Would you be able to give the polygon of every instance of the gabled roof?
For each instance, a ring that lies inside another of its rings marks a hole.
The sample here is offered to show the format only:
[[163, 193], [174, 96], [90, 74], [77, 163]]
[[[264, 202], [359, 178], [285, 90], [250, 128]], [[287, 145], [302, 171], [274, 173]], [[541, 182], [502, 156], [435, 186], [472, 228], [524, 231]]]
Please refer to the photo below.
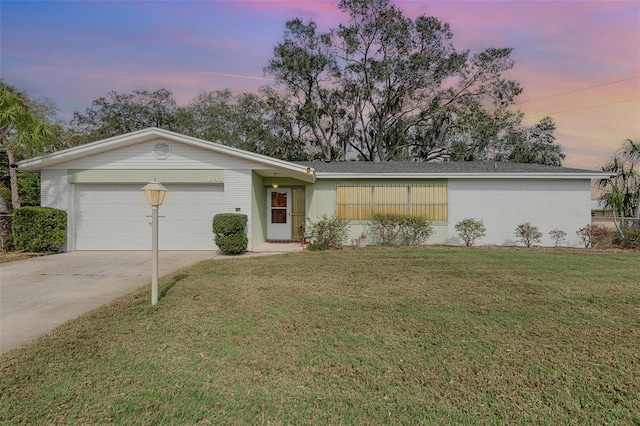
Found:
[[316, 178], [355, 179], [388, 178], [394, 179], [403, 178], [505, 178], [594, 179], [611, 177], [610, 173], [589, 170], [531, 164], [492, 162], [289, 162], [220, 144], [158, 128], [145, 129], [63, 150], [16, 163], [21, 170], [36, 171], [62, 163], [158, 138], [161, 138], [244, 159], [275, 169], [286, 170], [290, 176], [311, 183], [315, 182]]
[[293, 177], [309, 182], [315, 182], [313, 171], [302, 165], [262, 155], [220, 144], [158, 128], [145, 129], [74, 147], [16, 163], [21, 170], [36, 171], [62, 163], [115, 149], [120, 148], [158, 138], [193, 146], [219, 153], [240, 158], [271, 167], [290, 171]]
[[486, 178], [536, 178], [587, 179], [606, 178], [610, 177], [611, 173], [580, 169], [532, 164], [513, 163], [486, 161], [472, 161], [470, 162], [298, 162], [297, 164], [314, 169], [318, 178], [354, 179], [375, 178], [385, 177], [390, 178]]

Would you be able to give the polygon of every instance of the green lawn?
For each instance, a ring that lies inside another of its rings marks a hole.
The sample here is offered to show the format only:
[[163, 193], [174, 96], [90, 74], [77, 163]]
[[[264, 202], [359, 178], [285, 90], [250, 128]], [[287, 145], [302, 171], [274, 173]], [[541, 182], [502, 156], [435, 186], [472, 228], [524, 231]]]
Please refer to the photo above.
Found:
[[306, 252], [272, 256], [209, 261], [161, 279], [161, 302], [150, 307], [148, 287], [69, 323], [31, 345], [5, 355], [0, 361], [0, 418], [4, 423], [135, 424], [422, 424], [640, 424], [640, 255], [636, 253], [592, 253], [587, 251], [433, 248], [370, 248], [324, 252]]
[[19, 252], [7, 252], [0, 250], [0, 263], [13, 262], [11, 261], [23, 260], [28, 258], [31, 256], [27, 253]]

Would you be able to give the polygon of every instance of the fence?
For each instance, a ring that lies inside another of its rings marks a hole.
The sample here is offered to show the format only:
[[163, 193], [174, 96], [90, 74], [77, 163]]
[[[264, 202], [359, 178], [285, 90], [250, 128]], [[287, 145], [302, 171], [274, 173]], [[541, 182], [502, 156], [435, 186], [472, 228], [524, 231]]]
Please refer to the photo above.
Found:
[[615, 218], [612, 216], [592, 216], [592, 225], [602, 226], [606, 228], [616, 228], [616, 222], [623, 228], [640, 228], [640, 218]]

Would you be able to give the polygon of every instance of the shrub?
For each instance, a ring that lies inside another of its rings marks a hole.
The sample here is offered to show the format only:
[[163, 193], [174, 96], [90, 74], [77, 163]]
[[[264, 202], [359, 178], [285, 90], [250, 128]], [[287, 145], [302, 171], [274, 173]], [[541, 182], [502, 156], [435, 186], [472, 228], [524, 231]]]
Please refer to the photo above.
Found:
[[624, 238], [617, 242], [624, 248], [636, 249], [640, 249], [640, 227], [635, 227], [630, 229], [625, 232]]
[[321, 245], [314, 241], [313, 241], [308, 244], [307, 249], [311, 251], [322, 251], [330, 249], [330, 247], [326, 245]]
[[373, 216], [371, 226], [371, 232], [375, 237], [378, 243], [382, 245], [418, 245], [427, 241], [434, 231], [432, 224], [429, 220], [416, 216], [393, 214], [377, 214]]
[[376, 214], [372, 216], [371, 232], [375, 237], [377, 242], [382, 245], [391, 245], [396, 244], [400, 230], [400, 223], [402, 219], [403, 215], [387, 214]]
[[246, 224], [248, 219], [247, 215], [235, 213], [222, 213], [214, 216], [212, 224], [212, 229], [215, 236], [214, 241], [222, 253], [228, 255], [234, 255], [242, 253], [247, 249], [248, 243], [248, 239], [245, 233]]
[[584, 227], [580, 228], [576, 231], [576, 233], [581, 240], [585, 248], [591, 247], [592, 243], [592, 239], [593, 225], [588, 224]]
[[455, 228], [457, 233], [460, 238], [464, 241], [466, 246], [472, 246], [477, 239], [482, 237], [486, 235], [486, 229], [482, 221], [479, 221], [472, 218], [466, 218], [455, 224]]
[[8, 215], [0, 215], [0, 251], [9, 251], [13, 249], [13, 237], [11, 221], [12, 216]]
[[32, 252], [56, 252], [65, 244], [66, 238], [66, 227], [67, 215], [64, 211], [46, 207], [30, 207], [28, 206], [13, 210], [12, 227], [14, 239], [14, 244], [17, 250]]
[[236, 234], [222, 235], [216, 235], [215, 242], [223, 254], [228, 255], [233, 255], [240, 254], [246, 251], [248, 244], [248, 240], [247, 236], [243, 233], [234, 233]]
[[612, 245], [615, 239], [615, 231], [599, 225], [591, 225], [589, 224], [577, 230], [576, 233], [580, 238], [585, 248], [592, 247], [607, 247]]
[[563, 231], [558, 229], [555, 229], [549, 232], [549, 236], [554, 240], [554, 247], [558, 247], [562, 241], [566, 239], [566, 232]]
[[348, 225], [346, 221], [339, 219], [335, 216], [329, 217], [325, 214], [316, 222], [309, 222], [309, 231], [312, 236], [312, 241], [308, 248], [311, 250], [326, 250], [332, 248], [341, 248], [348, 235]]
[[619, 233], [615, 229], [602, 226], [597, 226], [594, 237], [593, 242], [596, 247], [610, 247], [616, 244], [617, 234]]
[[31, 172], [21, 171], [17, 175], [18, 192], [21, 206], [40, 206], [40, 192], [41, 183], [39, 174]]
[[411, 246], [420, 245], [426, 242], [433, 233], [434, 231], [432, 224], [429, 220], [416, 216], [404, 216], [401, 221], [398, 235], [399, 243], [402, 245], [407, 245]]
[[242, 232], [243, 234], [246, 227], [248, 218], [247, 215], [236, 213], [222, 213], [214, 216], [212, 224], [212, 229], [215, 234], [220, 235], [229, 235]]
[[534, 242], [539, 243], [543, 235], [537, 227], [528, 222], [516, 226], [515, 234], [519, 239], [526, 247], [530, 247]]
[[[4, 204], [7, 209], [7, 211], [10, 211], [12, 207], [11, 190], [5, 186], [0, 183], [0, 197], [4, 202]], [[1, 214], [3, 212], [1, 211], [0, 211]]]

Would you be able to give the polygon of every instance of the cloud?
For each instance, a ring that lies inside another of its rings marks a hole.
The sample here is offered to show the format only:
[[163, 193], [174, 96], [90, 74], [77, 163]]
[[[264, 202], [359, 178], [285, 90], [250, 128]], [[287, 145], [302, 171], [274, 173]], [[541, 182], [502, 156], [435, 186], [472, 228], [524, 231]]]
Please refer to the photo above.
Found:
[[250, 76], [246, 75], [234, 74], [223, 73], [215, 72], [199, 71], [199, 73], [210, 75], [238, 78], [244, 79], [259, 80], [268, 81], [272, 81], [275, 79], [264, 77]]
[[318, 24], [319, 28], [324, 31], [331, 27], [336, 26], [337, 22], [344, 21], [346, 15], [338, 9], [339, 1], [335, 0], [264, 0], [241, 1], [234, 2], [235, 7], [249, 13], [257, 12], [257, 13], [270, 15], [279, 18], [283, 25], [282, 29], [284, 32], [284, 23], [291, 19], [300, 18], [305, 21], [312, 20]]
[[[254, 92], [270, 81], [261, 71], [271, 57], [273, 46], [282, 39], [286, 21], [295, 17], [315, 21], [321, 31], [336, 27], [347, 18], [338, 8], [338, 1], [308, 0], [238, 0], [199, 2], [69, 2], [53, 1], [31, 2], [2, 2], [1, 72], [4, 79], [36, 97], [45, 95], [58, 103], [66, 116], [90, 106], [91, 101], [113, 90], [123, 93], [136, 89], [154, 90], [162, 87], [171, 89], [180, 104], [188, 103], [203, 91], [229, 89], [235, 92]], [[550, 113], [557, 125], [556, 137], [567, 153], [567, 165], [595, 167], [605, 161], [625, 138], [640, 139], [640, 102], [630, 100], [640, 93], [640, 79], [618, 81], [640, 75], [640, 1], [419, 1], [391, 0], [408, 16], [414, 18], [422, 14], [436, 16], [451, 24], [455, 47], [477, 52], [489, 47], [514, 47], [515, 68], [506, 74], [521, 84], [524, 90], [516, 107], [524, 111], [526, 124], [532, 124]]]

